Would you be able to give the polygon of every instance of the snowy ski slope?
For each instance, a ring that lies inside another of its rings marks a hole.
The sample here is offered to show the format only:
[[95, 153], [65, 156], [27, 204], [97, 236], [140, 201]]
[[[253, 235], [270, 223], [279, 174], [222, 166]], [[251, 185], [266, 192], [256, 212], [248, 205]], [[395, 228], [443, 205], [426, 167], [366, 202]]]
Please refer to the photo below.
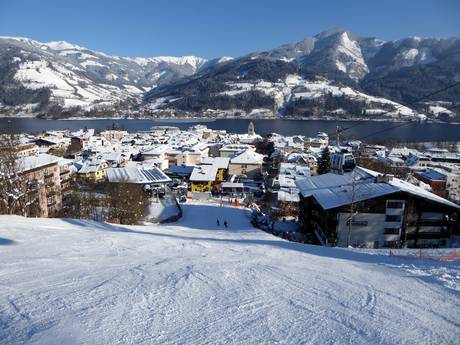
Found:
[[[457, 344], [460, 337], [460, 308], [459, 289], [460, 271], [458, 262], [444, 263], [432, 261], [412, 261], [339, 249], [310, 246], [288, 242], [252, 228], [243, 209], [188, 203], [184, 208], [184, 218], [178, 223], [165, 226], [122, 226], [79, 220], [53, 219], [29, 219], [13, 216], [0, 216], [0, 344]], [[216, 218], [230, 222], [229, 230], [216, 226]]]

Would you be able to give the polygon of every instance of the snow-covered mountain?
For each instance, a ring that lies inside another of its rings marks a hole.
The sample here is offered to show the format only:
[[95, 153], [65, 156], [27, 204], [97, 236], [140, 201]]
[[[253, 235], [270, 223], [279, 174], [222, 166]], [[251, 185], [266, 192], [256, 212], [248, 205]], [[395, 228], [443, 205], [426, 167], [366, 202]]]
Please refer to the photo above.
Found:
[[[296, 70], [290, 65], [285, 63], [254, 60], [246, 60], [245, 62], [237, 61], [226, 66], [225, 73], [208, 73], [198, 78], [193, 77], [186, 83], [181, 82], [152, 90], [146, 97], [148, 101], [144, 106], [144, 112], [162, 114], [166, 112], [202, 114], [202, 116], [289, 116], [316, 117], [356, 117], [372, 119], [415, 119], [419, 115], [417, 111], [394, 101], [385, 98], [373, 96], [342, 83], [332, 81], [324, 77], [318, 76], [308, 76]], [[268, 64], [262, 68], [268, 68], [275, 76], [271, 79], [265, 79], [257, 73], [261, 63]], [[232, 70], [236, 68], [239, 72]], [[275, 69], [280, 66], [280, 70]]]
[[[304, 39], [300, 42], [283, 45], [277, 48], [234, 58], [224, 57], [208, 60], [194, 56], [172, 57], [123, 57], [111, 56], [62, 41], [42, 43], [26, 38], [0, 38], [0, 114], [21, 114], [26, 113], [65, 116], [79, 115], [114, 116], [165, 116], [172, 115], [215, 116], [217, 112], [226, 115], [257, 115], [316, 117], [331, 116], [351, 118], [399, 118], [416, 117], [420, 113], [450, 121], [459, 115], [449, 109], [460, 100], [460, 88], [453, 88], [429, 98], [419, 104], [413, 102], [423, 96], [460, 80], [460, 38], [445, 39], [412, 37], [386, 42], [374, 37], [361, 37], [347, 30], [333, 29]], [[426, 105], [427, 101], [447, 109], [442, 112], [432, 112]]]
[[109, 111], [115, 109], [125, 109], [134, 107], [141, 101], [143, 93], [156, 86], [165, 84], [195, 73], [208, 60], [194, 56], [185, 56], [179, 57], [161, 56], [148, 58], [111, 56], [62, 41], [42, 43], [27, 38], [1, 37], [0, 42], [0, 62], [2, 89], [0, 101], [4, 111], [21, 111], [22, 109], [32, 111], [48, 111], [64, 109], [77, 111], [76, 106], [85, 111]]
[[287, 61], [293, 61], [310, 67], [311, 69], [321, 73], [339, 72], [346, 75], [353, 80], [359, 80], [369, 73], [369, 69], [366, 63], [365, 56], [367, 57], [372, 50], [382, 44], [382, 41], [376, 40], [366, 41], [366, 49], [361, 49], [361, 40], [354, 34], [348, 31], [333, 29], [305, 39], [300, 42], [292, 44], [284, 45], [278, 48], [257, 54], [253, 54], [253, 56], [267, 57]]
[[336, 76], [343, 73], [343, 77], [358, 81], [369, 75], [383, 71], [387, 72], [398, 70], [402, 68], [429, 64], [444, 60], [458, 55], [460, 47], [460, 38], [447, 39], [410, 37], [388, 42], [372, 37], [361, 37], [350, 31], [338, 29], [331, 29], [293, 44], [288, 44], [265, 52], [250, 54], [253, 56], [290, 61], [306, 66], [313, 71]]
[[[183, 79], [176, 83], [161, 86], [147, 93], [145, 109], [154, 113], [168, 110], [202, 114], [214, 113], [244, 115], [264, 114], [309, 117], [319, 117], [330, 116], [350, 118], [397, 119], [417, 118], [420, 114], [437, 117], [439, 115], [426, 110], [426, 103], [414, 104], [414, 100], [460, 80], [460, 38], [438, 39], [413, 37], [395, 41], [385, 42], [377, 38], [361, 37], [349, 31], [333, 29], [297, 42], [266, 51], [253, 53], [200, 71], [192, 77]], [[448, 105], [459, 101], [460, 87], [428, 99], [434, 102], [442, 101]], [[450, 118], [457, 116], [452, 112], [443, 112]], [[402, 105], [410, 103], [410, 107]]]

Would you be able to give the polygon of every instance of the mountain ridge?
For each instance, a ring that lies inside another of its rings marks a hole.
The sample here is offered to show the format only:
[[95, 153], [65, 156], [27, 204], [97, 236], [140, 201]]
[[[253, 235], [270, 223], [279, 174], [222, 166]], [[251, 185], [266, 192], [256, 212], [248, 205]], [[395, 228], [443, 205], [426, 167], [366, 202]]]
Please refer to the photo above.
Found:
[[[54, 115], [58, 117], [78, 115], [89, 116], [117, 115], [144, 116], [215, 116], [215, 114], [251, 116], [258, 109], [265, 109], [262, 113], [269, 116], [319, 117], [323, 116], [368, 117], [369, 112], [392, 113], [392, 118], [401, 116], [400, 112], [386, 108], [391, 102], [401, 104], [411, 103], [424, 93], [460, 79], [460, 38], [430, 38], [408, 37], [392, 41], [384, 41], [374, 37], [362, 37], [348, 30], [331, 29], [297, 42], [285, 44], [275, 48], [234, 58], [226, 57], [207, 59], [195, 56], [120, 57], [112, 56], [63, 41], [39, 42], [28, 38], [0, 37], [0, 113], [10, 115], [25, 113], [46, 116]], [[417, 105], [409, 116], [414, 118], [420, 113], [437, 116], [430, 113], [430, 106], [440, 107], [439, 101], [454, 104], [460, 94], [459, 90], [452, 90], [441, 97], [427, 100], [435, 103]], [[456, 114], [447, 110], [441, 114], [448, 119]], [[318, 95], [319, 84], [322, 79], [322, 94]], [[334, 103], [346, 106], [334, 109]], [[344, 92], [336, 92], [344, 88], [352, 88]], [[310, 91], [315, 87], [315, 98]]]

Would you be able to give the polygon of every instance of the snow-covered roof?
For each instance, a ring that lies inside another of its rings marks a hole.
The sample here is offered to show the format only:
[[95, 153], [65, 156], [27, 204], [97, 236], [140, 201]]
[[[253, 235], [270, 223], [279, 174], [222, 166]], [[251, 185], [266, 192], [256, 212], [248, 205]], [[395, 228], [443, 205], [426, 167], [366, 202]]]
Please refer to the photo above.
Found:
[[57, 158], [59, 158], [58, 163], [59, 166], [71, 165], [75, 162], [74, 161], [73, 159], [68, 159], [60, 157]]
[[295, 182], [296, 182], [296, 177], [291, 175], [279, 175], [277, 179], [279, 183], [280, 188], [293, 188], [297, 189]]
[[114, 162], [119, 162], [123, 161], [123, 157], [121, 152], [110, 152], [108, 153], [103, 153], [100, 158], [107, 161]]
[[176, 147], [168, 148], [166, 151], [167, 154], [175, 155], [180, 154], [197, 155], [201, 155], [201, 151], [195, 146], [178, 146], [180, 147]]
[[350, 184], [354, 181], [359, 181], [362, 183], [368, 181], [374, 181], [374, 176], [369, 174], [361, 168], [357, 168], [352, 173], [338, 174], [332, 173], [328, 173], [321, 175], [311, 176], [304, 179], [300, 179], [296, 181], [296, 184], [299, 189], [301, 194], [305, 197], [312, 195], [315, 191], [319, 189], [336, 187]]
[[148, 149], [148, 150], [141, 152], [145, 155], [160, 155], [166, 152], [166, 151], [171, 148], [167, 145], [160, 145], [153, 147]]
[[20, 158], [17, 162], [17, 167], [20, 172], [24, 172], [39, 168], [48, 165], [59, 162], [60, 157], [55, 156], [47, 154], [39, 154], [35, 156], [28, 156]]
[[311, 154], [307, 154], [294, 152], [287, 156], [287, 160], [289, 163], [293, 163], [298, 164], [303, 162], [307, 164], [309, 163], [309, 159], [311, 159], [316, 160], [315, 156]]
[[406, 157], [410, 155], [420, 155], [420, 153], [419, 151], [415, 149], [411, 149], [404, 147], [405, 148], [401, 148], [395, 147], [397, 148], [392, 148], [390, 152], [389, 151], [389, 156], [401, 156]]
[[163, 173], [160, 169], [155, 167], [148, 169], [141, 167], [129, 166], [131, 167], [119, 168], [109, 168], [107, 171], [107, 175], [109, 182], [118, 183], [134, 183], [139, 184], [162, 183], [166, 183], [171, 181], [171, 179]]
[[224, 188], [244, 188], [244, 184], [243, 183], [231, 182], [222, 182], [221, 187]]
[[82, 165], [82, 166], [78, 171], [78, 173], [82, 174], [95, 173], [99, 170], [100, 166], [99, 164], [92, 164], [86, 163]]
[[101, 164], [104, 163], [105, 163], [105, 161], [98, 159], [91, 159], [82, 162], [82, 166], [78, 172], [79, 173], [81, 174], [94, 173], [100, 170], [101, 168]]
[[191, 181], [197, 181], [195, 182], [204, 181], [213, 181], [215, 180], [218, 168], [214, 165], [199, 165], [194, 168], [191, 175], [190, 180]]
[[262, 138], [260, 135], [256, 134], [252, 135], [244, 133], [245, 134], [237, 134], [237, 136], [240, 142], [244, 144], [245, 143], [251, 144], [255, 142], [257, 140], [261, 140]]
[[351, 184], [343, 186], [320, 189], [314, 192], [313, 195], [317, 202], [321, 205], [323, 209], [330, 209], [349, 204], [353, 202], [358, 202], [394, 193], [399, 191], [397, 187], [384, 183], [377, 183], [372, 182], [368, 183], [359, 183], [354, 186]]
[[294, 192], [290, 191], [283, 190], [279, 190], [277, 193], [277, 199], [278, 201], [287, 202], [299, 202], [300, 198], [299, 197], [299, 193]]
[[229, 164], [230, 158], [228, 157], [204, 157], [201, 163], [203, 165], [214, 165], [219, 169], [227, 169]]
[[280, 166], [280, 175], [284, 175], [301, 176], [310, 176], [310, 167], [305, 165], [301, 165], [293, 163], [281, 163]]
[[242, 151], [250, 148], [250, 146], [246, 144], [229, 144], [227, 145], [226, 145], [221, 148], [220, 147], [220, 151]]
[[236, 155], [232, 158], [231, 157], [230, 163], [235, 164], [262, 164], [263, 162], [263, 155], [256, 152], [251, 149], [248, 149], [243, 152]]
[[324, 209], [328, 209], [337, 207], [351, 203], [352, 201], [357, 202], [378, 197], [389, 194], [402, 191], [420, 198], [445, 205], [453, 208], [460, 209], [460, 206], [426, 190], [410, 183], [394, 177], [387, 182], [376, 183], [375, 178], [382, 174], [372, 170], [358, 167], [352, 172], [341, 175], [330, 173], [309, 177], [295, 182], [300, 192], [303, 197], [313, 196]]
[[421, 176], [430, 180], [444, 180], [444, 182], [447, 178], [447, 175], [444, 174], [432, 169], [428, 169], [420, 173]]
[[393, 186], [397, 187], [400, 190], [421, 198], [438, 203], [440, 203], [453, 208], [460, 209], [460, 206], [422, 188], [414, 185], [410, 183], [397, 178], [393, 178], [389, 183]]
[[194, 167], [192, 166], [186, 166], [183, 165], [179, 166], [170, 166], [167, 170], [166, 169], [167, 173], [181, 175], [191, 175], [192, 171], [193, 173]]

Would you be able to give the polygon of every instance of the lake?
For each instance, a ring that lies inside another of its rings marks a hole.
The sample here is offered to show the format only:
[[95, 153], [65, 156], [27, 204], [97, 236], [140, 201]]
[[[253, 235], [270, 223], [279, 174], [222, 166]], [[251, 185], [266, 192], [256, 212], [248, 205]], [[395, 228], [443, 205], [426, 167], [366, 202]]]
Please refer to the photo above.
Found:
[[[443, 123], [421, 123], [417, 122], [405, 123], [360, 121], [295, 120], [273, 119], [254, 119], [253, 121], [257, 133], [262, 134], [275, 132], [284, 135], [298, 135], [313, 136], [318, 132], [335, 133], [336, 126], [349, 129], [343, 132], [343, 137], [350, 139], [361, 139], [368, 142], [378, 142], [384, 140], [423, 142], [430, 141], [460, 141], [460, 125]], [[212, 129], [221, 129], [236, 133], [246, 133], [250, 119], [188, 120], [183, 121], [177, 120], [120, 119], [74, 120], [45, 120], [33, 118], [0, 118], [0, 133], [6, 133], [10, 131], [17, 133], [34, 133], [49, 130], [61, 130], [66, 129], [75, 130], [86, 127], [103, 130], [115, 124], [131, 132], [150, 130], [151, 126], [164, 125], [175, 126], [184, 129], [196, 124], [203, 124]]]

